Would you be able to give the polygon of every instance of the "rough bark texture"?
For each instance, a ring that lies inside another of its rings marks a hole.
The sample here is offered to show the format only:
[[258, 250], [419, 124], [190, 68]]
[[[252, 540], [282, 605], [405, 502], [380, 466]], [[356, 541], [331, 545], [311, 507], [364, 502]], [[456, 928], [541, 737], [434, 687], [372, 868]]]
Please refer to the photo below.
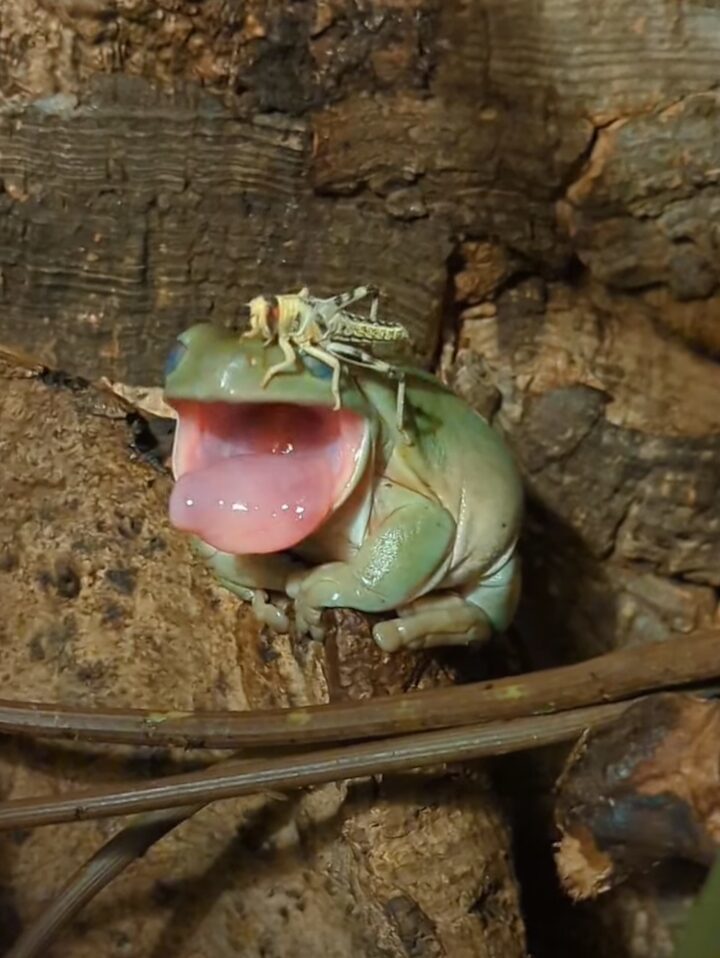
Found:
[[717, 703], [682, 694], [664, 694], [641, 702], [598, 733], [591, 732], [575, 747], [557, 785], [555, 817], [561, 840], [556, 851], [558, 870], [565, 889], [576, 900], [594, 897], [636, 872], [647, 871], [664, 860], [682, 859], [707, 865], [712, 863], [720, 845], [717, 820], [720, 795], [718, 768], [718, 727], [720, 708]]
[[560, 840], [556, 850], [557, 867], [566, 892], [577, 901], [615, 889], [592, 910], [604, 944], [599, 953], [613, 955], [613, 942], [622, 941], [640, 958], [671, 958], [692, 904], [707, 874], [690, 861], [711, 865], [717, 851], [718, 760], [718, 703], [699, 700], [693, 696], [666, 694], [637, 705], [598, 735], [592, 733], [574, 749], [557, 785], [555, 814]]
[[[359, 615], [338, 616], [335, 638], [324, 648], [313, 642], [298, 643], [260, 631], [244, 605], [218, 587], [166, 518], [169, 478], [129, 455], [130, 433], [120, 406], [91, 387], [47, 381], [4, 365], [0, 371], [0, 521], [3, 531], [0, 577], [2, 595], [0, 683], [5, 694], [29, 699], [187, 709], [221, 708], [254, 709], [376, 694], [451, 681], [451, 673], [430, 659], [380, 655]], [[318, 953], [344, 958], [359, 956], [525, 956], [524, 938], [504, 819], [483, 773], [457, 777], [413, 776], [402, 782], [329, 785], [283, 801], [276, 796], [226, 802], [207, 808], [164, 840], [85, 911], [56, 952], [64, 956], [212, 956], [236, 954], [283, 958]], [[8, 945], [19, 927], [34, 916], [79, 865], [118, 828], [117, 822], [103, 822], [1, 835], [0, 949]], [[159, 750], [97, 749], [6, 741], [0, 750], [0, 795], [3, 799], [165, 772], [205, 760], [199, 755]]]
[[[417, 359], [438, 358], [446, 379], [483, 410], [496, 414], [517, 451], [531, 493], [525, 539], [526, 585], [520, 624], [531, 662], [557, 661], [690, 631], [718, 617], [720, 422], [717, 386], [720, 349], [717, 208], [720, 203], [717, 68], [720, 45], [720, 7], [709, 2], [545, 0], [318, 0], [314, 3], [142, 0], [18, 0], [0, 10], [0, 89], [5, 96], [0, 123], [0, 337], [77, 371], [148, 385], [156, 382], [171, 334], [201, 317], [234, 323], [248, 293], [309, 285], [320, 294], [370, 280], [384, 288], [384, 311], [409, 325]], [[647, 884], [607, 904], [613, 957], [643, 958], [662, 939], [664, 885], [654, 897]], [[633, 930], [650, 913], [660, 917], [656, 937]]]

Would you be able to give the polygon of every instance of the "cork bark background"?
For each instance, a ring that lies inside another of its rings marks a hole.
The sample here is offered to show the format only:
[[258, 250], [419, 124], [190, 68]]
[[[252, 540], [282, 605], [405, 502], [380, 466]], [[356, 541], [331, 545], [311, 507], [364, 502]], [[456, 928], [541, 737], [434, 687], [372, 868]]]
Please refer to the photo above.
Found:
[[[382, 310], [411, 329], [413, 354], [503, 427], [521, 462], [529, 497], [525, 537], [525, 593], [518, 625], [525, 665], [567, 661], [624, 644], [660, 641], [717, 620], [720, 579], [720, 399], [720, 265], [717, 221], [720, 208], [720, 6], [712, 0], [613, 0], [597, 5], [578, 0], [329, 0], [290, 3], [274, 0], [15, 0], [0, 9], [0, 340], [76, 373], [148, 385], [157, 383], [173, 335], [199, 318], [232, 324], [251, 293], [309, 287], [320, 295], [369, 281], [383, 289]], [[669, 927], [684, 900], [678, 886], [649, 878], [588, 911], [593, 929], [600, 922], [612, 956], [670, 955]]]

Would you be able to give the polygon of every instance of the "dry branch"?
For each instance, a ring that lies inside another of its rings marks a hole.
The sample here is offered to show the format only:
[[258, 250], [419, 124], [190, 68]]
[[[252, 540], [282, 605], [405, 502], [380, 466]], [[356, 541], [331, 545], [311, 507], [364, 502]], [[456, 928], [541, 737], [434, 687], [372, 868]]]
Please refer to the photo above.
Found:
[[0, 830], [77, 821], [198, 804], [268, 790], [298, 789], [331, 781], [406, 771], [441, 764], [498, 755], [568, 740], [596, 724], [618, 715], [627, 707], [627, 703], [615, 703], [549, 715], [462, 727], [458, 729], [429, 732], [281, 758], [246, 760], [185, 775], [172, 776], [142, 784], [96, 789], [60, 797], [11, 800], [0, 806]]
[[143, 745], [174, 745], [197, 748], [265, 747], [360, 740], [386, 735], [454, 727], [471, 723], [547, 714], [621, 699], [656, 689], [667, 689], [720, 677], [720, 633], [714, 629], [649, 647], [623, 649], [581, 663], [492, 681], [374, 698], [370, 701], [248, 712], [184, 713], [146, 709], [80, 709], [67, 706], [0, 701], [0, 731], [52, 738]]

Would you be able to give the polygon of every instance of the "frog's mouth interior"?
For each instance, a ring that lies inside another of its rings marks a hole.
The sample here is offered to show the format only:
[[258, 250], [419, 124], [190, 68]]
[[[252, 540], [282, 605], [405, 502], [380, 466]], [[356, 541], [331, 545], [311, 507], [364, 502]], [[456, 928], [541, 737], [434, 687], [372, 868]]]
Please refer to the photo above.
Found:
[[234, 403], [181, 400], [171, 403], [179, 414], [171, 464], [176, 481], [170, 501], [170, 520], [175, 527], [194, 534], [221, 551], [240, 555], [268, 553], [290, 549], [315, 531], [346, 496], [362, 463], [367, 444], [367, 425], [362, 417], [350, 411], [282, 403]]

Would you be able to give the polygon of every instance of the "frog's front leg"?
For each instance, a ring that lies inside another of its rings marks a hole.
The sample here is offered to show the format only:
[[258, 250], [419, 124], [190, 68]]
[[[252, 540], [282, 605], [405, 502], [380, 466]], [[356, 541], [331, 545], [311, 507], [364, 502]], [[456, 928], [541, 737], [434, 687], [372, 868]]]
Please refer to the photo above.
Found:
[[520, 595], [520, 572], [518, 559], [514, 547], [489, 570], [466, 596], [447, 593], [424, 597], [399, 610], [400, 618], [380, 623], [374, 629], [375, 640], [384, 651], [396, 651], [401, 648], [426, 649], [438, 646], [463, 645], [487, 640], [494, 631], [504, 631], [513, 619]]
[[351, 562], [334, 562], [322, 565], [303, 576], [293, 576], [288, 584], [288, 593], [295, 597], [296, 625], [300, 632], [309, 632], [316, 638], [322, 638], [320, 619], [323, 609], [343, 607], [371, 613], [386, 612], [405, 605], [430, 583], [452, 549], [456, 527], [453, 518], [443, 507], [427, 498], [398, 486], [385, 491], [384, 498], [386, 517], [375, 532], [367, 538]]
[[299, 564], [285, 555], [260, 555], [238, 556], [216, 550], [198, 541], [196, 547], [210, 564], [222, 585], [244, 600], [252, 603], [253, 612], [258, 620], [274, 631], [286, 633], [289, 629], [289, 621], [284, 611], [268, 601], [267, 591], [285, 593], [288, 580], [292, 573], [297, 573]]

